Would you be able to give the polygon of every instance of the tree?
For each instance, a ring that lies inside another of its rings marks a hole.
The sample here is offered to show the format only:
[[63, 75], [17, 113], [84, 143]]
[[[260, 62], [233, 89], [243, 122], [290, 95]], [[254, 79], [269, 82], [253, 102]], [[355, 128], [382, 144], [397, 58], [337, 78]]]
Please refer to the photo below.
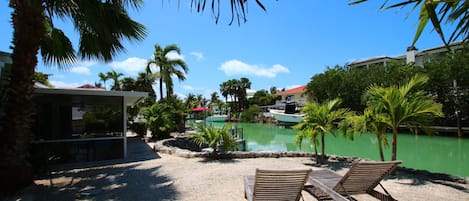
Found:
[[251, 83], [249, 79], [244, 77], [241, 77], [239, 81], [238, 92], [236, 92], [240, 95], [238, 95], [239, 99], [239, 109], [242, 110], [248, 105], [247, 100], [247, 89], [250, 89], [251, 87]]
[[101, 72], [98, 74], [98, 75], [100, 79], [101, 82], [102, 80], [105, 91], [107, 87], [106, 86], [106, 81], [109, 79], [108, 75]]
[[192, 109], [196, 107], [197, 107], [196, 99], [196, 95], [192, 93], [189, 93], [186, 98], [185, 100], [185, 104], [187, 107], [187, 109]]
[[153, 74], [146, 72], [140, 72], [135, 82], [135, 90], [138, 91], [148, 92], [149, 94], [149, 99], [150, 97], [153, 101], [153, 103], [156, 99], [156, 94], [153, 88], [153, 83], [155, 82], [159, 75], [157, 72], [157, 74]]
[[11, 0], [9, 5], [12, 9], [11, 20], [13, 28], [11, 83], [8, 87], [8, 103], [2, 104], [6, 109], [7, 119], [1, 122], [5, 122], [5, 130], [0, 137], [2, 138], [0, 158], [2, 159], [0, 166], [2, 170], [9, 171], [9, 175], [16, 180], [8, 187], [12, 189], [32, 183], [31, 167], [27, 159], [28, 153], [29, 137], [31, 133], [32, 117], [32, 99], [34, 73], [37, 62], [38, 51], [41, 50], [42, 60], [47, 64], [56, 64], [60, 67], [76, 62], [76, 56], [71, 42], [59, 28], [55, 27], [53, 21], [58, 18], [71, 20], [79, 34], [80, 40], [77, 54], [83, 59], [94, 59], [106, 61], [111, 61], [115, 55], [125, 50], [122, 44], [123, 39], [134, 40], [142, 40], [146, 33], [144, 26], [132, 20], [127, 14], [127, 7], [139, 8], [143, 1], [136, 0], [118, 1], [78, 1], [74, 0], [66, 1], [56, 1], [44, 0], [40, 1], [18, 0]]
[[388, 125], [384, 123], [377, 120], [377, 118], [380, 114], [374, 113], [378, 111], [367, 109], [366, 108], [363, 115], [351, 115], [346, 117], [339, 125], [342, 131], [346, 135], [352, 135], [351, 137], [353, 140], [353, 135], [357, 135], [361, 136], [363, 133], [370, 132], [375, 135], [376, 135], [378, 144], [379, 154], [381, 161], [384, 161], [383, 146], [388, 147], [389, 145], [387, 138], [386, 132]]
[[[413, 5], [412, 11], [420, 6], [419, 21], [419, 25], [417, 28], [412, 44], [413, 47], [430, 20], [434, 29], [438, 34], [445, 45], [449, 45], [449, 42], [455, 41], [460, 39], [465, 40], [469, 40], [469, 3], [465, 0], [408, 0], [397, 3], [391, 3], [386, 0], [381, 7], [381, 9], [389, 9], [406, 6], [407, 5]], [[456, 25], [448, 40], [446, 39], [441, 26], [442, 22], [451, 23], [456, 23]], [[366, 0], [356, 0], [350, 3], [352, 5], [368, 1]]]
[[[229, 24], [231, 25], [235, 19], [235, 15], [239, 26], [241, 21], [246, 22], [247, 20], [246, 15], [247, 11], [248, 1], [246, 0], [230, 0], [231, 12], [231, 20]], [[191, 0], [191, 7], [196, 9], [197, 12], [201, 12], [205, 10], [207, 1], [210, 2], [211, 8], [212, 13], [215, 19], [215, 21], [217, 24], [220, 16], [220, 1], [212, 0]], [[266, 11], [265, 7], [263, 5], [260, 0], [255, 0], [257, 4], [262, 10]]]
[[390, 126], [393, 132], [392, 145], [392, 155], [391, 160], [396, 160], [397, 146], [397, 137], [399, 126], [404, 125], [411, 129], [414, 128], [420, 127], [424, 129], [424, 131], [429, 132], [426, 128], [432, 121], [436, 117], [442, 116], [442, 106], [434, 101], [431, 97], [419, 89], [428, 81], [428, 77], [423, 75], [417, 74], [407, 82], [399, 86], [394, 85], [388, 87], [384, 87], [376, 85], [372, 85], [365, 93], [365, 98], [368, 108], [376, 112], [375, 119]]
[[124, 91], [134, 91], [136, 90], [135, 79], [131, 77], [124, 77], [123, 79], [119, 81], [121, 84], [121, 89]]
[[[153, 65], [159, 68], [160, 88], [160, 99], [164, 98], [163, 97], [163, 83], [165, 83], [166, 89], [167, 97], [170, 97], [173, 93], [173, 87], [172, 76], [175, 76], [181, 81], [185, 80], [185, 74], [188, 70], [186, 63], [181, 59], [172, 59], [168, 58], [168, 54], [172, 52], [180, 53], [181, 52], [179, 47], [173, 44], [167, 46], [163, 48], [158, 44], [155, 44], [155, 50], [152, 58], [147, 63], [147, 72], [151, 72], [151, 67]], [[181, 70], [177, 69], [177, 66], [181, 67]]]
[[212, 158], [218, 158], [218, 154], [220, 151], [219, 147], [224, 151], [230, 151], [236, 149], [237, 145], [236, 139], [227, 131], [231, 128], [226, 125], [222, 128], [218, 129], [212, 126], [205, 127], [204, 125], [199, 125], [198, 129], [202, 132], [200, 133], [195, 133], [190, 136], [194, 142], [200, 146], [207, 146], [212, 149]]
[[124, 75], [123, 73], [119, 73], [114, 70], [113, 70], [109, 72], [108, 71], [107, 76], [108, 78], [113, 80], [113, 87], [112, 85], [111, 90], [113, 90], [117, 91], [121, 90], [121, 86], [120, 86], [121, 84], [119, 78], [120, 77]]
[[52, 87], [53, 87], [51, 83], [50, 83], [48, 78], [50, 74], [45, 74], [41, 72], [35, 72], [35, 76], [34, 81], [45, 85], [45, 86]]
[[321, 147], [322, 157], [320, 158], [317, 157], [319, 163], [322, 163], [326, 161], [325, 148], [325, 135], [332, 132], [334, 128], [334, 122], [341, 120], [345, 118], [350, 115], [349, 109], [343, 108], [336, 108], [340, 105], [341, 101], [340, 99], [336, 99], [328, 101], [321, 104], [317, 102], [307, 102], [301, 111], [305, 114], [304, 120], [298, 124], [294, 126], [295, 129], [300, 131], [297, 138], [297, 143], [301, 144], [301, 140], [305, 137], [309, 137], [314, 144], [317, 136], [321, 136]]

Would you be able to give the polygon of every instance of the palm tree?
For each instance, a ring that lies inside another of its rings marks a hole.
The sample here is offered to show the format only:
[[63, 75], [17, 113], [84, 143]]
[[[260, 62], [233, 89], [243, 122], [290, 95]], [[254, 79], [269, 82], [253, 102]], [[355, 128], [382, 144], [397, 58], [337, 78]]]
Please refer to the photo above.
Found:
[[[448, 42], [459, 40], [469, 40], [469, 16], [468, 11], [469, 7], [469, 3], [465, 0], [438, 1], [418, 0], [408, 0], [400, 2], [394, 2], [392, 3], [385, 0], [380, 9], [388, 9], [400, 7], [413, 4], [413, 10], [420, 6], [419, 21], [419, 25], [417, 28], [412, 45], [414, 46], [429, 21], [430, 20], [435, 30], [439, 35], [444, 44], [448, 46]], [[442, 29], [441, 24], [442, 22], [455, 23], [454, 29], [450, 36], [449, 40], [445, 40], [445, 35]], [[368, 1], [366, 0], [355, 0], [349, 4], [356, 4]]]
[[[168, 97], [172, 96], [173, 92], [173, 87], [172, 76], [174, 75], [181, 81], [185, 80], [185, 74], [188, 70], [186, 63], [181, 59], [170, 59], [167, 57], [169, 53], [174, 52], [180, 53], [180, 48], [174, 44], [166, 46], [167, 47], [162, 48], [159, 44], [155, 44], [155, 49], [154, 54], [152, 59], [147, 62], [147, 72], [151, 72], [151, 66], [154, 65], [159, 68], [160, 77], [160, 98], [163, 99], [163, 83], [165, 83], [167, 96]], [[181, 67], [182, 71], [176, 68], [177, 66]]]
[[187, 109], [192, 109], [196, 107], [197, 107], [196, 99], [196, 95], [191, 93], [189, 93], [186, 98], [185, 100], [185, 104], [187, 107]]
[[98, 75], [100, 79], [101, 82], [102, 80], [104, 87], [105, 91], [106, 89], [106, 82], [109, 78], [108, 75], [101, 72], [98, 74]]
[[376, 117], [380, 115], [376, 113], [377, 112], [366, 108], [363, 115], [351, 115], [346, 117], [339, 125], [339, 126], [346, 135], [351, 134], [353, 139], [353, 135], [361, 135], [366, 132], [370, 132], [375, 135], [376, 135], [378, 144], [380, 159], [384, 162], [383, 145], [388, 148], [389, 144], [387, 138], [386, 132], [388, 125], [384, 123], [377, 120]]
[[124, 75], [123, 73], [119, 73], [114, 70], [113, 70], [109, 72], [108, 71], [107, 76], [108, 78], [113, 80], [113, 83], [114, 81], [112, 88], [111, 86], [111, 90], [115, 90], [117, 91], [121, 90], [121, 88], [120, 83], [121, 85], [119, 78], [120, 77]]
[[315, 143], [316, 136], [319, 135], [321, 136], [321, 148], [322, 156], [317, 162], [322, 163], [326, 161], [325, 148], [325, 135], [331, 132], [334, 128], [333, 122], [341, 120], [350, 114], [349, 109], [341, 108], [336, 108], [340, 105], [341, 101], [340, 99], [334, 99], [334, 100], [323, 102], [325, 103], [320, 104], [316, 102], [307, 102], [305, 106], [301, 109], [305, 114], [304, 120], [294, 127], [300, 131], [297, 138], [297, 142], [301, 142], [302, 136], [309, 136], [310, 139], [313, 139], [313, 143]]
[[80, 37], [78, 50], [78, 54], [81, 58], [111, 61], [115, 55], [125, 50], [122, 43], [123, 39], [134, 40], [142, 40], [146, 34], [144, 26], [132, 20], [127, 14], [127, 7], [139, 8], [143, 2], [138, 0], [116, 1], [102, 1], [98, 0], [84, 1], [71, 0], [67, 1], [58, 1], [44, 0], [40, 1], [18, 0], [10, 0], [9, 5], [12, 9], [11, 20], [13, 28], [11, 83], [8, 87], [8, 101], [1, 106], [6, 108], [6, 117], [5, 124], [1, 125], [3, 137], [1, 144], [0, 163], [1, 168], [12, 168], [18, 171], [10, 171], [9, 175], [16, 174], [15, 183], [11, 183], [10, 187], [15, 188], [22, 185], [26, 185], [32, 182], [31, 166], [27, 160], [28, 148], [32, 122], [32, 99], [34, 72], [38, 61], [37, 56], [40, 49], [43, 60], [47, 64], [54, 64], [60, 67], [76, 62], [75, 52], [71, 42], [61, 30], [54, 26], [53, 20], [58, 18], [63, 19], [70, 19], [78, 32]]
[[429, 77], [417, 74], [406, 83], [400, 86], [380, 87], [382, 86], [373, 85], [366, 91], [364, 96], [367, 103], [368, 108], [376, 112], [375, 116], [376, 120], [384, 123], [393, 129], [392, 148], [392, 155], [391, 160], [396, 160], [397, 146], [397, 139], [398, 129], [400, 125], [404, 125], [410, 128], [414, 128], [421, 127], [425, 129], [424, 131], [428, 132], [426, 128], [432, 121], [436, 117], [442, 116], [442, 108], [441, 104], [436, 103], [432, 98], [419, 89], [427, 82]]
[[224, 98], [225, 96], [225, 100], [226, 104], [228, 102], [228, 98], [229, 92], [228, 82], [222, 82], [224, 83], [220, 84], [220, 93], [221, 93]]
[[247, 92], [246, 90], [251, 88], [251, 83], [249, 79], [244, 77], [241, 77], [238, 83], [239, 84], [238, 89], [239, 99], [239, 107], [240, 109], [244, 109], [245, 106], [247, 106]]
[[136, 91], [140, 91], [147, 92], [149, 93], [149, 97], [156, 99], [156, 94], [153, 88], [153, 84], [158, 77], [159, 77], [159, 73], [153, 74], [146, 72], [140, 72], [135, 83], [136, 87]]
[[196, 133], [191, 135], [192, 140], [200, 146], [207, 146], [212, 149], [212, 158], [218, 158], [218, 153], [220, 152], [219, 147], [224, 151], [229, 151], [234, 150], [237, 146], [236, 140], [228, 131], [230, 127], [226, 125], [222, 128], [220, 130], [212, 126], [205, 127], [204, 125], [200, 125], [198, 129], [203, 133]]

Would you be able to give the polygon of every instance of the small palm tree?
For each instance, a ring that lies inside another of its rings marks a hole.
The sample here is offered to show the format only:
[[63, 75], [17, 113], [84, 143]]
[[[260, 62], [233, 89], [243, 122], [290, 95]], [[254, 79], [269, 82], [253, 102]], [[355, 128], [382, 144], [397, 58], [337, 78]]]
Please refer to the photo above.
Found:
[[311, 139], [313, 139], [313, 143], [315, 143], [316, 136], [321, 136], [321, 146], [322, 156], [317, 162], [322, 163], [326, 161], [325, 148], [325, 135], [331, 132], [334, 128], [334, 122], [342, 119], [351, 114], [349, 109], [341, 108], [336, 109], [340, 105], [341, 101], [340, 99], [334, 99], [334, 100], [323, 102], [325, 103], [320, 104], [316, 102], [307, 102], [305, 106], [301, 109], [305, 114], [305, 119], [296, 126], [294, 127], [300, 131], [297, 138], [297, 142], [305, 136], [307, 136]]
[[212, 126], [205, 127], [204, 125], [200, 125], [198, 128], [202, 133], [197, 133], [190, 135], [193, 141], [200, 146], [207, 146], [213, 149], [212, 154], [213, 159], [218, 157], [220, 151], [219, 147], [223, 151], [227, 151], [234, 150], [237, 146], [236, 139], [232, 135], [228, 133], [229, 126], [225, 126], [220, 129], [218, 129]]
[[388, 148], [389, 144], [386, 137], [386, 132], [388, 125], [384, 123], [377, 120], [377, 116], [380, 116], [376, 112], [367, 108], [365, 110], [363, 115], [351, 115], [346, 117], [339, 125], [339, 126], [346, 135], [351, 134], [353, 139], [353, 135], [357, 135], [361, 136], [363, 133], [368, 132], [373, 133], [377, 138], [379, 153], [381, 161], [384, 161], [383, 145]]
[[314, 147], [315, 154], [316, 158], [316, 161], [320, 161], [317, 148], [319, 146], [319, 142], [318, 137], [319, 133], [318, 132], [314, 132], [314, 129], [308, 126], [312, 125], [307, 123], [304, 122], [304, 121], [292, 127], [294, 129], [299, 131], [297, 135], [295, 137], [296, 144], [301, 148], [301, 146], [303, 139], [307, 138], [308, 139], [313, 143]]
[[[400, 125], [405, 125], [409, 128], [416, 128], [418, 127], [425, 128], [432, 122], [434, 118], [442, 116], [442, 108], [441, 104], [436, 103], [432, 98], [421, 90], [416, 90], [423, 86], [429, 79], [427, 76], [417, 74], [406, 83], [400, 86], [380, 87], [382, 86], [372, 85], [365, 93], [365, 98], [368, 108], [377, 112], [375, 116], [377, 121], [387, 124], [393, 130], [392, 149], [392, 155], [391, 160], [396, 160], [397, 146], [397, 139], [398, 129]], [[424, 131], [429, 132], [426, 128]]]

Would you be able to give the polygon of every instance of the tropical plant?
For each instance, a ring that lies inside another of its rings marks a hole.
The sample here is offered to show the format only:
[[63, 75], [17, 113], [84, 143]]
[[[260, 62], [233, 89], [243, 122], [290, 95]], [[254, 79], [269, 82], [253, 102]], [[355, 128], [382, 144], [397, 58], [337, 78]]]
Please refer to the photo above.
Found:
[[[155, 44], [155, 50], [152, 58], [147, 63], [146, 71], [151, 73], [152, 66], [155, 66], [159, 68], [159, 72], [160, 96], [161, 100], [163, 97], [163, 83], [165, 84], [166, 88], [167, 97], [172, 96], [173, 92], [173, 86], [172, 76], [175, 76], [181, 81], [185, 80], [185, 75], [188, 70], [186, 63], [181, 59], [175, 58], [177, 59], [172, 59], [168, 58], [168, 54], [172, 52], [176, 52], [176, 53], [180, 54], [180, 49], [177, 45], [173, 44], [167, 46], [163, 48], [158, 44]], [[181, 70], [178, 69], [177, 66], [181, 67]]]
[[306, 137], [312, 140], [314, 144], [317, 136], [321, 137], [321, 149], [322, 154], [320, 158], [317, 157], [317, 162], [322, 163], [326, 161], [325, 148], [325, 135], [330, 132], [332, 135], [335, 128], [333, 123], [341, 120], [345, 118], [350, 115], [349, 109], [343, 108], [337, 108], [341, 103], [341, 99], [336, 99], [328, 101], [321, 104], [317, 102], [307, 102], [301, 111], [305, 114], [304, 120], [298, 124], [294, 126], [294, 129], [299, 130], [297, 139], [297, 143], [301, 144], [302, 139]]
[[206, 146], [212, 149], [212, 157], [216, 159], [219, 155], [219, 152], [224, 151], [228, 151], [235, 150], [238, 144], [235, 138], [228, 132], [230, 128], [228, 125], [226, 125], [220, 129], [218, 129], [213, 126], [209, 126], [199, 125], [198, 129], [202, 132], [200, 133], [195, 133], [190, 136], [194, 142], [200, 146]]
[[377, 120], [376, 117], [380, 114], [376, 114], [375, 111], [369, 109], [365, 109], [364, 114], [360, 115], [350, 115], [345, 118], [339, 125], [342, 131], [346, 136], [350, 136], [353, 140], [353, 135], [357, 135], [360, 136], [364, 133], [371, 133], [376, 135], [378, 144], [379, 154], [381, 161], [384, 161], [383, 146], [388, 147], [389, 145], [387, 138], [386, 132], [388, 125], [384, 123]]
[[150, 97], [153, 101], [153, 103], [156, 99], [156, 94], [153, 88], [153, 84], [158, 77], [159, 75], [158, 73], [154, 74], [149, 73], [145, 72], [140, 72], [135, 82], [135, 90], [138, 91], [148, 92], [149, 94], [149, 99]]
[[241, 121], [246, 122], [256, 122], [259, 112], [259, 106], [255, 104], [252, 104], [254, 105], [250, 105], [246, 110], [244, 110], [241, 116]]
[[420, 90], [428, 80], [428, 77], [420, 74], [417, 74], [407, 82], [399, 86], [394, 85], [388, 87], [384, 87], [376, 85], [372, 85], [365, 93], [364, 97], [368, 108], [376, 112], [375, 119], [386, 124], [393, 130], [392, 147], [392, 155], [391, 160], [396, 160], [397, 146], [397, 137], [399, 126], [404, 125], [411, 129], [421, 127], [424, 131], [429, 132], [429, 130], [425, 129], [432, 121], [436, 117], [442, 116], [442, 106], [434, 101], [431, 96], [427, 95], [424, 91]]
[[4, 121], [6, 129], [2, 134], [3, 143], [0, 149], [1, 168], [12, 168], [18, 171], [8, 173], [17, 179], [8, 186], [13, 189], [19, 186], [27, 185], [32, 182], [31, 166], [27, 160], [28, 154], [29, 137], [31, 133], [32, 119], [32, 100], [34, 72], [38, 61], [37, 56], [40, 49], [43, 60], [46, 64], [51, 64], [63, 67], [76, 61], [76, 55], [72, 44], [63, 31], [54, 26], [53, 21], [57, 19], [67, 19], [71, 20], [80, 37], [77, 54], [83, 59], [94, 59], [106, 61], [111, 61], [115, 55], [125, 50], [122, 43], [123, 40], [142, 40], [146, 34], [144, 26], [132, 20], [127, 14], [127, 7], [138, 8], [142, 5], [143, 1], [135, 0], [101, 1], [97, 0], [87, 1], [58, 1], [44, 0], [40, 1], [18, 0], [10, 0], [9, 5], [12, 9], [11, 20], [13, 26], [11, 83], [9, 87], [8, 102], [4, 104], [8, 118]]
[[124, 77], [123, 79], [119, 81], [121, 84], [121, 89], [124, 91], [134, 91], [136, 90], [135, 79], [131, 77]]
[[[389, 9], [406, 6], [407, 5], [413, 5], [412, 11], [420, 7], [419, 18], [419, 23], [412, 44], [413, 47], [428, 23], [430, 20], [434, 29], [438, 34], [446, 46], [450, 41], [455, 41], [459, 39], [468, 40], [469, 38], [469, 4], [467, 0], [408, 0], [395, 3], [391, 3], [385, 0], [380, 9]], [[449, 23], [456, 23], [452, 32], [448, 40], [446, 40], [441, 24], [444, 22]], [[355, 0], [349, 4], [356, 4], [368, 1], [366, 0]]]
[[111, 90], [113, 90], [117, 91], [121, 90], [121, 80], [120, 82], [119, 77], [123, 76], [124, 75], [123, 73], [119, 73], [114, 70], [113, 70], [109, 72], [107, 72], [107, 76], [108, 78], [113, 80], [113, 85], [111, 86]]
[[46, 85], [44, 86], [52, 87], [54, 86], [49, 82], [48, 76], [49, 78], [49, 74], [45, 74], [41, 72], [35, 72], [35, 79], [34, 77], [35, 82], [37, 82]]
[[105, 91], [107, 87], [106, 86], [106, 81], [109, 79], [108, 75], [101, 72], [98, 74], [98, 75], [100, 79], [101, 82], [102, 80]]
[[[229, 24], [231, 25], [235, 19], [235, 15], [239, 26], [241, 21], [245, 22], [247, 21], [246, 14], [248, 10], [247, 8], [248, 6], [248, 1], [246, 0], [230, 0], [231, 12], [231, 20]], [[196, 9], [197, 12], [201, 12], [205, 10], [207, 3], [207, 1], [211, 2], [210, 4], [212, 13], [215, 19], [215, 21], [217, 24], [220, 16], [220, 1], [212, 0], [191, 0], [191, 7]], [[257, 4], [262, 10], [266, 11], [265, 7], [264, 6], [261, 2], [260, 0], [255, 0]]]

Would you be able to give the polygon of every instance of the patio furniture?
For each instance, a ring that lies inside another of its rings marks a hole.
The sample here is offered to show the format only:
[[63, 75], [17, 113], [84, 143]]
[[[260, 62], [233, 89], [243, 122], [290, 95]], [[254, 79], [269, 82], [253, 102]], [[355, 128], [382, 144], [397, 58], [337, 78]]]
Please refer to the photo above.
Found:
[[245, 198], [250, 201], [253, 200], [268, 200], [272, 201], [279, 200], [294, 200], [298, 201], [301, 196], [301, 192], [308, 177], [312, 170], [311, 169], [297, 170], [266, 170], [256, 169], [256, 174], [253, 176], [244, 176]]
[[[347, 173], [343, 176], [340, 175], [330, 170], [315, 170], [313, 174], [309, 176], [308, 181], [310, 185], [306, 185], [304, 190], [305, 190], [311, 194], [319, 200], [355, 200], [350, 195], [364, 194], [368, 194], [380, 200], [395, 200], [389, 193], [379, 182], [388, 174], [394, 170], [402, 161], [381, 162], [373, 161], [361, 161], [353, 164]], [[384, 193], [374, 190], [377, 185], [380, 185], [384, 192]]]

